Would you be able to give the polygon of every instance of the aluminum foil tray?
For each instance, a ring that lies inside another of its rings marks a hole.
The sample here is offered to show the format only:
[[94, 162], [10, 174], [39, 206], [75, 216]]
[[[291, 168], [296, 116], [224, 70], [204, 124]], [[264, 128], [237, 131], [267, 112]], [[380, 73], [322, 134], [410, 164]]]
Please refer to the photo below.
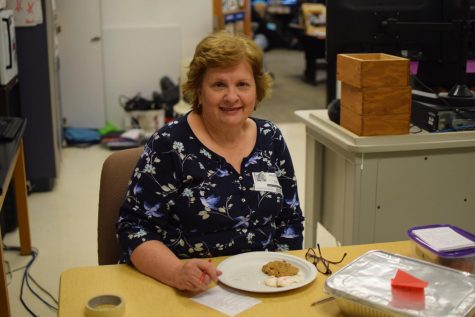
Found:
[[[334, 296], [342, 312], [349, 316], [371, 316], [378, 317], [395, 316], [446, 317], [471, 316], [475, 314], [475, 275], [423, 261], [381, 251], [369, 251], [353, 261], [327, 279], [325, 286], [325, 291]], [[391, 286], [391, 281], [395, 276], [398, 269], [402, 270], [429, 283], [424, 292], [415, 297], [401, 297]]]

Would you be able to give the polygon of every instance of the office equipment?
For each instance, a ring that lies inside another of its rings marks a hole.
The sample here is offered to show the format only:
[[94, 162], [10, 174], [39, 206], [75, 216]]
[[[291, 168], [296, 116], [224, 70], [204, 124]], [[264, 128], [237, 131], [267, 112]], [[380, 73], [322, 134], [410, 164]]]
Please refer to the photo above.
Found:
[[269, 14], [278, 15], [289, 15], [293, 13], [298, 6], [299, 4], [297, 0], [268, 0], [267, 3], [267, 11]]
[[271, 4], [279, 4], [285, 6], [297, 6], [299, 4], [297, 0], [268, 0], [268, 3]]
[[0, 117], [0, 142], [5, 140], [9, 141], [15, 138], [15, 137], [20, 130], [21, 127], [24, 121], [24, 119], [16, 117]]
[[461, 97], [466, 97], [467, 90], [465, 85], [475, 85], [475, 75], [473, 71], [472, 62], [475, 57], [475, 35], [473, 26], [475, 17], [474, 0], [369, 0], [360, 1], [356, 7], [351, 1], [343, 0], [328, 1], [327, 10], [327, 58], [329, 64], [327, 94], [328, 102], [336, 97], [335, 63], [337, 53], [353, 53], [380, 52], [405, 57], [411, 60], [414, 65], [413, 70], [420, 81], [430, 87], [441, 87], [448, 91], [456, 87], [451, 93]]
[[[305, 205], [305, 227], [307, 232], [316, 232], [318, 221], [339, 241], [344, 244], [380, 242], [404, 239], [407, 228], [422, 223], [450, 223], [471, 232], [475, 232], [475, 219], [472, 214], [475, 207], [475, 171], [472, 166], [475, 161], [475, 131], [466, 131], [459, 133], [430, 133], [422, 131], [416, 134], [370, 137], [358, 136], [329, 120], [326, 110], [296, 111], [297, 117], [306, 124], [307, 145], [306, 150]], [[308, 234], [305, 238], [305, 246], [312, 246], [316, 245], [315, 236]]]
[[[89, 298], [97, 294], [119, 294], [126, 303], [126, 314], [132, 316], [155, 316], [159, 314], [165, 316], [223, 317], [223, 314], [190, 300], [192, 295], [178, 291], [139, 272], [129, 265], [110, 265], [73, 268], [62, 273], [59, 285], [59, 308], [58, 317], [84, 317], [84, 306]], [[319, 274], [315, 280], [307, 286], [290, 291], [283, 295], [278, 293], [268, 294], [253, 293], [248, 295], [261, 301], [259, 304], [239, 314], [242, 317], [261, 316], [286, 317], [291, 316], [317, 316], [321, 317], [342, 316], [335, 302], [330, 302], [323, 305], [310, 305], [315, 301], [329, 296], [323, 292], [325, 277]], [[326, 259], [333, 259], [340, 258], [347, 251], [346, 259], [340, 264], [332, 266], [332, 270], [336, 271], [369, 250], [377, 249], [412, 257], [416, 256], [408, 241], [379, 244], [355, 245], [329, 248], [323, 248], [322, 253]], [[304, 259], [306, 250], [296, 250], [287, 253]], [[212, 259], [213, 265], [217, 265], [228, 257], [217, 257]]]
[[454, 131], [471, 130], [475, 130], [475, 106], [471, 107], [453, 108], [443, 104], [435, 104], [428, 102], [413, 100], [412, 105], [411, 118], [411, 122], [422, 129], [432, 132]]
[[55, 29], [53, 11], [51, 0], [41, 0], [45, 18], [44, 22], [35, 26], [18, 28], [16, 30], [18, 50], [18, 66], [21, 77], [19, 85], [20, 116], [28, 119], [28, 125], [24, 136], [27, 180], [30, 182], [32, 191], [47, 191], [52, 189], [57, 175], [59, 171], [60, 155], [62, 144], [62, 121], [59, 92], [59, 61], [55, 51], [54, 35]]
[[15, 23], [13, 14], [13, 10], [0, 10], [0, 80], [0, 85], [6, 85], [18, 74], [17, 53], [17, 46], [15, 32]]
[[[3, 204], [7, 194], [7, 188], [13, 179], [15, 199], [17, 210], [20, 244], [20, 253], [23, 255], [28, 255], [32, 253], [32, 249], [30, 235], [28, 211], [26, 182], [25, 167], [24, 150], [22, 138], [25, 130], [25, 124], [23, 124], [19, 132], [15, 138], [9, 142], [0, 143], [0, 164], [2, 167], [0, 170], [0, 208]], [[3, 247], [0, 248], [0, 317], [10, 317], [10, 309], [7, 282], [5, 277], [5, 273], [3, 253]]]
[[19, 93], [18, 76], [15, 76], [8, 84], [4, 86], [0, 85], [0, 116], [20, 116], [20, 110]]
[[[296, 6], [300, 3], [299, 2], [298, 0], [251, 0], [252, 5], [254, 5], [260, 3], [264, 3], [268, 5], [273, 5], [292, 6]], [[311, 1], [307, 1], [305, 2], [309, 2]]]

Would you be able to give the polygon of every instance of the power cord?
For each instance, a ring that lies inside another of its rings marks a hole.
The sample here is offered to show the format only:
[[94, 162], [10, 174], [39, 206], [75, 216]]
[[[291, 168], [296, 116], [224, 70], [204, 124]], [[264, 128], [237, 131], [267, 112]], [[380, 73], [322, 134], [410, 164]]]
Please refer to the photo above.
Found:
[[454, 108], [453, 106], [448, 103], [448, 101], [443, 98], [440, 98], [437, 92], [427, 85], [421, 80], [416, 76], [413, 76], [413, 77], [417, 82], [420, 85], [425, 89], [431, 93], [435, 94], [437, 97], [437, 99], [441, 101], [446, 106], [450, 108]]
[[[438, 97], [436, 99], [441, 101], [448, 109], [452, 110], [458, 114], [460, 118], [466, 119], [475, 120], [475, 113], [473, 110], [466, 108], [461, 108], [450, 104], [445, 98], [441, 98], [438, 93], [431, 88], [416, 76], [413, 76], [419, 85], [431, 93]], [[436, 132], [464, 131], [469, 130], [474, 130], [475, 126], [472, 124], [465, 124], [460, 126], [442, 130]]]
[[[26, 266], [9, 271], [10, 276], [14, 276], [11, 273], [24, 269], [20, 291], [20, 295], [19, 299], [25, 309], [34, 317], [38, 317], [26, 303], [23, 297], [25, 284], [33, 295], [47, 306], [47, 307], [56, 312], [58, 311], [58, 306], [59, 304], [52, 294], [42, 287], [32, 276], [29, 271], [32, 265], [38, 256], [39, 252], [37, 248], [32, 248], [31, 258], [26, 265]], [[31, 287], [30, 283], [30, 279], [36, 286], [39, 289], [51, 299], [55, 304], [51, 304], [41, 296]], [[9, 246], [3, 245], [3, 251], [20, 251], [20, 247], [14, 246]]]
[[410, 133], [413, 134], [421, 133], [423, 130], [419, 127], [411, 123], [410, 124]]
[[4, 260], [6, 268], [5, 272], [7, 276], [8, 278], [9, 276], [9, 282], [8, 280], [7, 285], [10, 285], [13, 279], [13, 277], [11, 267], [9, 261], [5, 260]]

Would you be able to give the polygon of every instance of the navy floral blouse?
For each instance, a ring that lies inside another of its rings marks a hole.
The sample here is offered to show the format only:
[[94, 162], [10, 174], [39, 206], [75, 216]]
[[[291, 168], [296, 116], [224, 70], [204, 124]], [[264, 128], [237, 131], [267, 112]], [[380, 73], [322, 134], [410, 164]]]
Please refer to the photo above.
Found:
[[[251, 154], [241, 162], [241, 175], [222, 157], [211, 151], [196, 138], [187, 121], [187, 116], [183, 116], [155, 132], [147, 143], [130, 181], [125, 201], [121, 208], [117, 226], [118, 237], [123, 250], [121, 262], [129, 264], [132, 251], [143, 242], [151, 240], [159, 240], [171, 249], [179, 258], [210, 257], [260, 250], [276, 251], [302, 248], [303, 217], [298, 198], [296, 180], [290, 155], [280, 130], [270, 121], [252, 118], [256, 122], [258, 130], [256, 144]], [[266, 190], [256, 185], [256, 180], [263, 174], [271, 175], [278, 180], [275, 190]]]

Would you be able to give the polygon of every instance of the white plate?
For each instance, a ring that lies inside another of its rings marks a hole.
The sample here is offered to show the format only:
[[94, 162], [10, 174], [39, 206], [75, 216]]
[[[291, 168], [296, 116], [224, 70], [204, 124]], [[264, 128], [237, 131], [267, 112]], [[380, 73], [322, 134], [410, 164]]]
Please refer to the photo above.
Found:
[[[228, 286], [245, 291], [267, 293], [280, 292], [298, 288], [308, 284], [314, 280], [317, 275], [317, 271], [314, 265], [305, 260], [292, 255], [278, 252], [268, 252], [263, 251], [259, 252], [253, 252], [245, 253], [229, 257], [220, 263], [217, 268], [224, 273], [219, 277], [219, 281]], [[264, 282], [269, 276], [262, 272], [262, 266], [271, 261], [285, 261], [297, 267], [302, 275], [302, 281], [283, 287], [273, 287], [267, 286]]]

